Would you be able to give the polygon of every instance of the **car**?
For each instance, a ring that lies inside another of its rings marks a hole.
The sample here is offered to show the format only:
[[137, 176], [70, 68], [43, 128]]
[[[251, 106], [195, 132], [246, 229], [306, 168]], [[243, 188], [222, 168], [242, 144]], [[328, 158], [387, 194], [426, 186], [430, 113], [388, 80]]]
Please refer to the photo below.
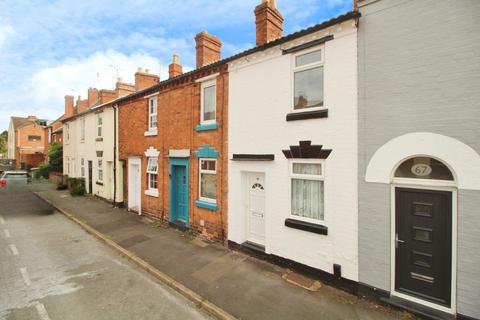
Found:
[[0, 190], [13, 189], [20, 186], [23, 186], [31, 182], [31, 178], [30, 177], [26, 171], [6, 171], [1, 174], [0, 179]]

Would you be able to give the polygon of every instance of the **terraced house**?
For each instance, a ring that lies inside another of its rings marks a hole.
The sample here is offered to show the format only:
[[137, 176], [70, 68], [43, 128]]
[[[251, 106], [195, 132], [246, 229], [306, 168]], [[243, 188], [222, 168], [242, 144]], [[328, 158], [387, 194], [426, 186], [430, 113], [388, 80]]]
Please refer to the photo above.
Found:
[[125, 166], [125, 201], [130, 210], [155, 217], [182, 229], [191, 229], [211, 239], [224, 239], [227, 231], [227, 128], [228, 82], [227, 63], [220, 61], [221, 51], [221, 41], [204, 31], [195, 36], [196, 46], [196, 69], [184, 74], [178, 58], [175, 54], [169, 68], [169, 78], [151, 87], [128, 96], [118, 101], [119, 123], [119, 155]]
[[257, 47], [243, 53], [229, 61], [230, 86], [229, 91], [229, 228], [228, 239], [231, 246], [246, 248], [298, 269], [305, 270], [354, 292], [358, 278], [357, 233], [357, 63], [357, 14], [352, 12], [286, 36], [282, 37], [282, 16], [275, 6], [275, 1], [265, 1], [255, 8]]
[[[74, 106], [74, 98], [70, 96], [65, 96], [65, 114], [61, 121], [63, 122], [63, 166], [65, 176], [77, 178], [85, 178], [86, 192], [120, 205], [123, 201], [123, 168], [118, 159], [117, 149], [118, 125], [116, 111], [113, 106], [114, 100], [135, 91], [135, 85], [124, 83], [119, 79], [116, 84], [115, 90], [99, 90], [95, 88], [88, 89], [88, 98], [82, 101], [79, 96]], [[151, 82], [146, 85], [154, 84]]]
[[480, 29], [477, 22], [480, 11], [480, 1], [422, 1], [364, 0], [359, 2], [360, 19], [359, 26], [359, 255], [359, 277], [361, 293], [375, 296], [385, 302], [440, 319], [480, 319], [480, 214], [480, 104]]

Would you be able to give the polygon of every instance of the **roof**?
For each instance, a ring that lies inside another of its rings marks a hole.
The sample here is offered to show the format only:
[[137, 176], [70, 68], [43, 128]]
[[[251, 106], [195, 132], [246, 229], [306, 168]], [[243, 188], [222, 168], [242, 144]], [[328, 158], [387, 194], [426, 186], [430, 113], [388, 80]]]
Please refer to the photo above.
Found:
[[184, 79], [196, 74], [225, 64], [248, 55], [268, 49], [296, 39], [304, 36], [343, 22], [360, 17], [360, 13], [357, 11], [351, 11], [344, 14], [299, 31], [298, 31], [262, 45], [251, 48], [239, 53], [210, 64], [172, 78], [162, 81], [157, 84], [111, 101], [98, 106], [93, 106], [81, 113], [62, 120], [62, 122], [75, 118], [79, 116], [110, 105], [128, 101], [147, 94], [153, 93], [158, 90], [163, 86], [176, 81]]
[[63, 127], [59, 127], [59, 128], [53, 131], [52, 130], [52, 134], [56, 133], [61, 132], [63, 131]]
[[16, 129], [21, 126], [25, 126], [23, 125], [30, 123], [31, 120], [27, 119], [29, 118], [17, 117], [11, 117], [11, 120], [13, 124], [14, 129]]

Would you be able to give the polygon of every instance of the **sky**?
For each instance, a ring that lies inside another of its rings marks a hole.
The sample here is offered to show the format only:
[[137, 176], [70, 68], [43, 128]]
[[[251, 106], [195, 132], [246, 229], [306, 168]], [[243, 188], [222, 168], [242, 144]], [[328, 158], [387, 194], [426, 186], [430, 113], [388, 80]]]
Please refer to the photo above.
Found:
[[[207, 31], [222, 40], [222, 59], [255, 46], [255, 23], [253, 10], [260, 0], [115, 0], [53, 0], [49, 1], [33, 0], [0, 0], [0, 132], [8, 128], [10, 116], [22, 116], [35, 115], [40, 118], [54, 120], [64, 113], [64, 95], [81, 96], [85, 98], [88, 87], [112, 89], [117, 76], [130, 83], [134, 83], [134, 74], [138, 67], [146, 68], [166, 79], [168, 75], [168, 68], [173, 53], [178, 54], [185, 71], [191, 70], [195, 64], [195, 43], [193, 39], [198, 32]], [[353, 0], [276, 0], [277, 7], [284, 17], [284, 35], [288, 34], [329, 19], [351, 10]]]

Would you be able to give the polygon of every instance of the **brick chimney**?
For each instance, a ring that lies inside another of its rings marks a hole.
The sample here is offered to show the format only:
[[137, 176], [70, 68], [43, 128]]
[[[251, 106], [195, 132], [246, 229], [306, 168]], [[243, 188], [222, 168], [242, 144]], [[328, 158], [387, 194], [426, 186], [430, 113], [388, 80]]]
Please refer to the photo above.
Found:
[[74, 115], [74, 97], [69, 95], [66, 95], [65, 98], [65, 117], [70, 117]]
[[262, 0], [262, 3], [256, 7], [254, 11], [256, 19], [256, 45], [259, 46], [282, 37], [283, 31], [283, 18], [280, 12], [276, 8], [275, 0]]
[[98, 89], [89, 87], [91, 88], [88, 89], [88, 107], [90, 107], [97, 102], [99, 98], [99, 94]]
[[125, 96], [131, 93], [135, 92], [135, 85], [126, 83], [122, 81], [122, 78], [118, 78], [117, 80], [115, 89], [116, 95], [117, 98]]
[[221, 48], [222, 44], [220, 40], [216, 37], [207, 33], [208, 32], [204, 31], [199, 33], [195, 36], [196, 46], [196, 67], [199, 68], [217, 61], [221, 59]]
[[136, 73], [135, 74], [135, 89], [136, 91], [144, 89], [159, 83], [160, 82], [160, 78], [158, 75], [150, 74], [148, 69], [143, 70], [142, 68], [138, 68]]
[[109, 102], [115, 99], [116, 99], [116, 91], [113, 90], [103, 89], [99, 91], [99, 103], [102, 104]]
[[37, 117], [33, 115], [30, 115], [26, 118], [29, 120], [36, 120], [37, 118]]
[[88, 109], [88, 99], [82, 100], [80, 96], [78, 96], [76, 103], [76, 109], [77, 113], [80, 113]]
[[358, 11], [358, 0], [353, 0], [353, 9], [354, 11]]
[[169, 66], [169, 78], [172, 78], [181, 75], [183, 72], [181, 64], [180, 66], [179, 56], [175, 54], [174, 54], [172, 58], [172, 62]]

